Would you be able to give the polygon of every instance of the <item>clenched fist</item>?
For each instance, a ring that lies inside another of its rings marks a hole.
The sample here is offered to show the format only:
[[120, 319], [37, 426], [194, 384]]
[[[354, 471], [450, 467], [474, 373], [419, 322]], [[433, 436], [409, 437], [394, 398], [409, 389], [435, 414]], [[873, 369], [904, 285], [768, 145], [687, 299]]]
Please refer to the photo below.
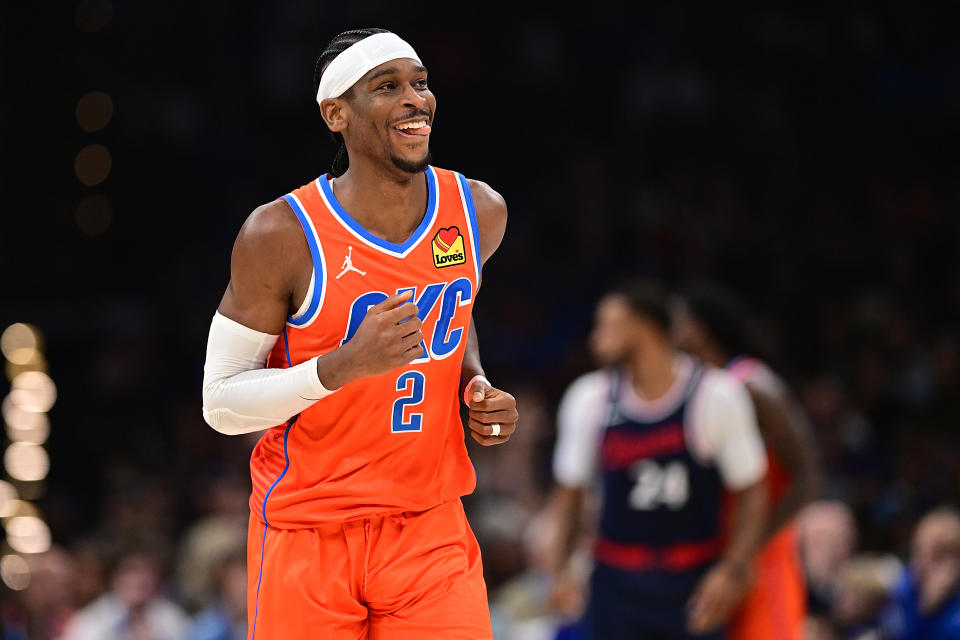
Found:
[[468, 400], [469, 416], [467, 425], [471, 431], [470, 436], [480, 444], [486, 446], [501, 444], [507, 441], [516, 429], [518, 417], [515, 398], [511, 394], [495, 388], [483, 379], [475, 378], [465, 392], [465, 400]]
[[339, 348], [318, 359], [318, 375], [322, 384], [328, 389], [336, 389], [357, 378], [383, 374], [409, 363], [421, 354], [420, 346], [423, 336], [417, 306], [409, 301], [414, 292], [408, 290], [390, 297], [369, 309], [353, 337]]

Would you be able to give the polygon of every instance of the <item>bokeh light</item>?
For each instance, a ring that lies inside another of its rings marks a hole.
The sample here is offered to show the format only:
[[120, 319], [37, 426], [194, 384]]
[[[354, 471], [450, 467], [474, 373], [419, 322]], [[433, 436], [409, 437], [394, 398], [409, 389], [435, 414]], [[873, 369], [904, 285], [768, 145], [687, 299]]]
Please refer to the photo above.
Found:
[[13, 409], [9, 412], [12, 420], [5, 420], [7, 437], [13, 442], [24, 442], [34, 444], [44, 444], [50, 435], [50, 423], [46, 413], [26, 411], [11, 403]]
[[32, 412], [46, 412], [52, 408], [56, 400], [57, 394], [56, 387], [50, 376], [41, 371], [25, 371], [14, 378], [9, 396], [13, 403], [24, 410]]
[[49, 471], [50, 465], [49, 456], [44, 448], [35, 444], [20, 442], [13, 442], [4, 453], [4, 465], [9, 476], [15, 480], [28, 481], [36, 481], [45, 478]]
[[113, 216], [113, 210], [112, 205], [106, 197], [98, 194], [91, 194], [84, 197], [78, 205], [76, 212], [76, 222], [81, 231], [91, 237], [99, 236], [107, 230], [112, 222]]
[[88, 186], [95, 186], [106, 180], [110, 173], [112, 166], [112, 158], [108, 149], [103, 144], [91, 144], [81, 149], [75, 158], [75, 171], [79, 181]]
[[32, 503], [22, 499], [15, 499], [7, 504], [6, 511], [0, 513], [0, 517], [4, 518], [23, 517], [39, 517], [39, 511], [36, 506]]
[[13, 511], [16, 506], [17, 494], [16, 488], [10, 483], [0, 479], [0, 519], [14, 515]]
[[43, 341], [37, 329], [29, 324], [17, 323], [6, 328], [0, 338], [0, 350], [9, 361], [15, 364], [27, 364], [36, 358]]
[[81, 0], [78, 5], [75, 14], [75, 21], [78, 29], [84, 32], [91, 33], [101, 30], [108, 25], [112, 16], [112, 3], [108, 0]]
[[113, 103], [110, 95], [102, 91], [92, 91], [83, 96], [78, 102], [76, 109], [76, 117], [80, 128], [89, 133], [97, 132], [107, 126], [113, 116]]
[[37, 351], [35, 357], [27, 363], [21, 364], [16, 364], [7, 360], [5, 363], [5, 373], [8, 381], [11, 381], [23, 372], [30, 371], [42, 371], [47, 372], [48, 368], [48, 364], [42, 352]]
[[6, 521], [5, 526], [8, 545], [16, 551], [27, 554], [43, 553], [51, 547], [51, 536], [49, 528], [43, 520], [34, 516], [17, 516]]
[[12, 554], [3, 556], [0, 560], [0, 576], [7, 587], [14, 591], [20, 591], [26, 589], [30, 583], [30, 570], [29, 565], [24, 558], [18, 555]]

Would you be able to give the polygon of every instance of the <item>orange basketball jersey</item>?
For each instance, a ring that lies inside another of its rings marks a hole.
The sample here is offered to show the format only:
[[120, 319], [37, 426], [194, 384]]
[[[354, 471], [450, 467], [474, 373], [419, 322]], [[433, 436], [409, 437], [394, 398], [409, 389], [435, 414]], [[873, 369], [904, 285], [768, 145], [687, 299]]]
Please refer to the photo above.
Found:
[[281, 528], [301, 528], [373, 515], [424, 510], [473, 491], [477, 479], [467, 454], [460, 414], [460, 371], [481, 271], [476, 215], [466, 178], [454, 172], [427, 166], [428, 204], [423, 220], [407, 241], [397, 245], [374, 236], [352, 219], [335, 198], [330, 176], [323, 176], [283, 197], [301, 221], [313, 259], [314, 274], [303, 306], [287, 323], [268, 359], [268, 367], [288, 367], [332, 351], [351, 339], [369, 309], [394, 293], [412, 290], [424, 336], [420, 357], [408, 365], [379, 376], [356, 379], [282, 424], [264, 433], [251, 456], [252, 493], [250, 508], [265, 524]]

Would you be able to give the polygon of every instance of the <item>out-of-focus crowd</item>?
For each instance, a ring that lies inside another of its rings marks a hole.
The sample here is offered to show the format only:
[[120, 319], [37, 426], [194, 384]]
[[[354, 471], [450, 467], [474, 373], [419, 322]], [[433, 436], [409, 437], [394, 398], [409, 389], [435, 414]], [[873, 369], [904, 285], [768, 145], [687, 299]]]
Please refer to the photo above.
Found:
[[[210, 488], [209, 511], [187, 527], [174, 545], [160, 535], [162, 511], [143, 494], [117, 506], [100, 537], [77, 541], [68, 548], [58, 545], [41, 554], [29, 556], [29, 585], [19, 592], [3, 587], [1, 640], [236, 640], [247, 637], [247, 573], [245, 543], [248, 516], [246, 484], [236, 477], [224, 476]], [[960, 513], [948, 507], [932, 508], [913, 525], [904, 554], [866, 550], [853, 510], [840, 500], [821, 500], [806, 506], [798, 519], [800, 552], [807, 580], [809, 609], [806, 636], [809, 640], [843, 640], [947, 638], [960, 627]], [[564, 627], [577, 621], [584, 603], [583, 585], [590, 568], [586, 552], [574, 557], [570, 579], [561, 584], [549, 571], [549, 552], [556, 532], [548, 508], [527, 471], [535, 469], [537, 428], [548, 416], [532, 395], [523, 397], [531, 428], [518, 432], [516, 446], [472, 452], [483, 484], [468, 501], [471, 520], [483, 549], [495, 634], [498, 640], [545, 640], [564, 637]]]
[[158, 532], [164, 530], [162, 509], [142, 495], [117, 507], [115, 518], [98, 537], [78, 541], [68, 548], [56, 544], [49, 551], [27, 557], [26, 588], [18, 591], [3, 588], [1, 640], [240, 640], [247, 637], [247, 581], [246, 542], [248, 512], [246, 483], [225, 477], [210, 488], [210, 511], [186, 528], [175, 545]]

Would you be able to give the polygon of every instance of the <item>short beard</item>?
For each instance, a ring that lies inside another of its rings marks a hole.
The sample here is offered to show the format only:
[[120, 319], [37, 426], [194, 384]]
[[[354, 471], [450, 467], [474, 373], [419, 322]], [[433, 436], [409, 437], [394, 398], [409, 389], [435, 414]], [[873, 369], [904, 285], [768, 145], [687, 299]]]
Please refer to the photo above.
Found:
[[424, 171], [426, 167], [430, 164], [432, 158], [429, 149], [427, 153], [420, 161], [414, 162], [410, 162], [402, 158], [390, 155], [390, 158], [395, 167], [407, 173], [416, 174]]

